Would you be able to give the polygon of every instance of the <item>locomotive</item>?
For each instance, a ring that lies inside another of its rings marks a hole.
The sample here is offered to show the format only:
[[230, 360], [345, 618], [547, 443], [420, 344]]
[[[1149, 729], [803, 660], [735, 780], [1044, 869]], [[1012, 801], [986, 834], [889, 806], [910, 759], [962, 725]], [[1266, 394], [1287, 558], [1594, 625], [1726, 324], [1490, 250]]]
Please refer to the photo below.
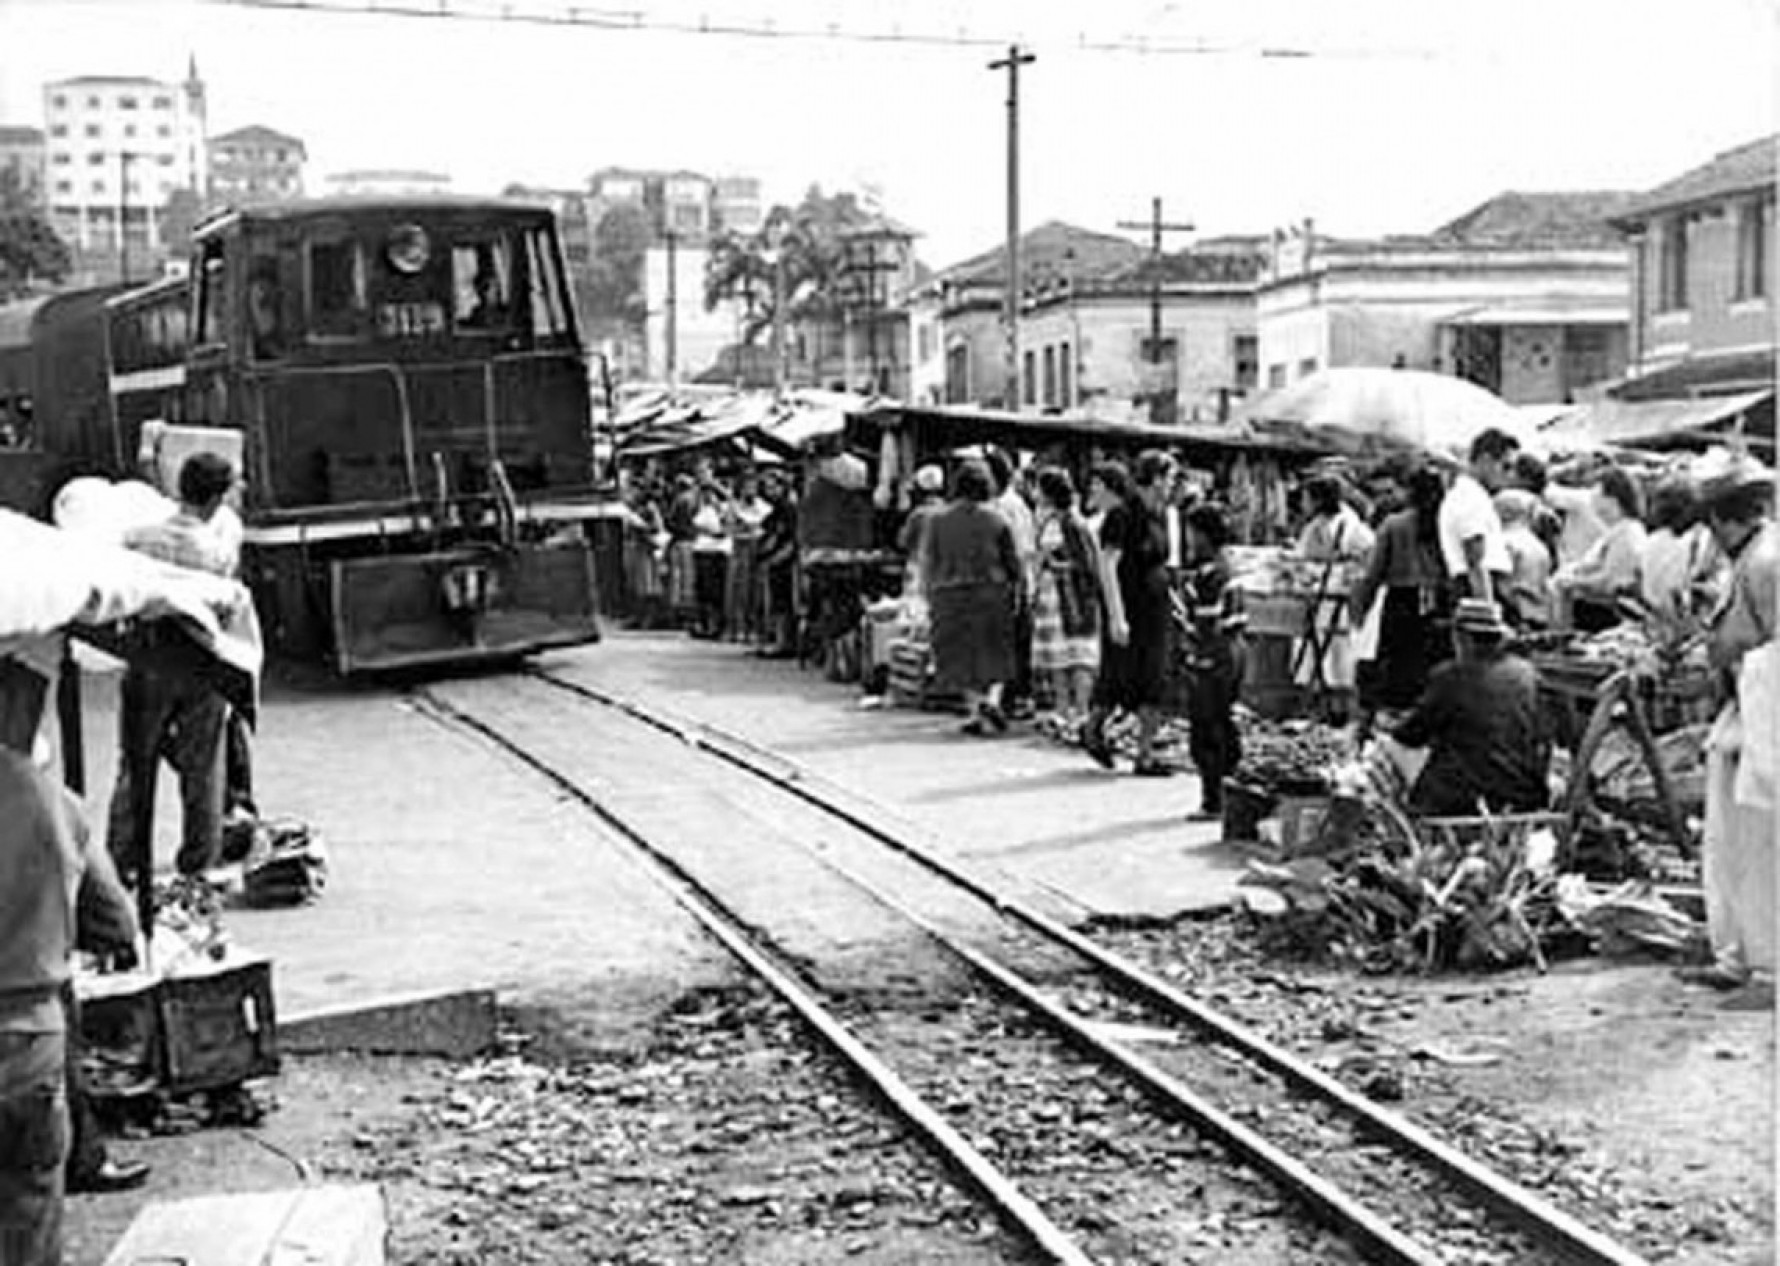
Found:
[[[587, 364], [569, 298], [556, 225], [550, 209], [501, 200], [428, 197], [390, 200], [318, 199], [224, 212], [196, 227], [188, 278], [121, 293], [114, 290], [35, 300], [33, 313], [0, 312], [0, 400], [26, 392], [33, 425], [24, 456], [36, 475], [11, 479], [13, 498], [41, 499], [73, 473], [132, 474], [146, 419], [158, 418], [186, 449], [210, 446], [239, 456], [245, 529], [243, 567], [272, 650], [295, 659], [327, 659], [342, 674], [502, 658], [598, 639], [590, 522], [609, 514], [609, 500], [595, 484]], [[88, 367], [59, 377], [48, 369], [67, 362]], [[92, 381], [96, 367], [103, 400], [96, 414]], [[95, 328], [102, 356], [92, 365]]]

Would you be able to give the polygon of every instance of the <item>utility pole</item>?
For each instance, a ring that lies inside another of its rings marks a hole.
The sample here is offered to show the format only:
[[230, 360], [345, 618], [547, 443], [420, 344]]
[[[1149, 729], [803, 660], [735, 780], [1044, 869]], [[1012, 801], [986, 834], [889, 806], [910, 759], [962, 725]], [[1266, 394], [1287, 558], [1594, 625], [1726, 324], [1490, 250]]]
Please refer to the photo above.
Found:
[[1004, 407], [1016, 412], [1021, 406], [1021, 388], [1019, 323], [1021, 306], [1021, 277], [1019, 243], [1019, 223], [1018, 75], [1020, 66], [1032, 64], [1036, 59], [1033, 54], [1021, 51], [1018, 45], [1010, 45], [1006, 57], [989, 63], [991, 70], [1005, 69], [1008, 75], [1007, 118], [1007, 272], [1005, 284], [1004, 313], [1005, 324]]
[[665, 345], [666, 377], [670, 388], [677, 386], [677, 233], [671, 228], [665, 231], [667, 257]]
[[775, 391], [776, 395], [782, 395], [786, 386], [785, 348], [783, 318], [786, 299], [785, 284], [784, 248], [781, 233], [779, 242], [773, 249], [773, 265], [774, 273], [771, 342]]
[[[1189, 223], [1169, 223], [1162, 220], [1162, 199], [1153, 196], [1150, 221], [1146, 222], [1120, 221], [1117, 227], [1128, 230], [1149, 230], [1151, 237], [1150, 275], [1150, 329], [1144, 356], [1145, 363], [1159, 366], [1162, 359], [1162, 239], [1163, 232], [1191, 232], [1195, 226]], [[1174, 420], [1176, 400], [1173, 390], [1163, 388], [1158, 370], [1156, 388], [1151, 394], [1151, 421], [1160, 424], [1170, 423]]]
[[118, 226], [118, 251], [120, 282], [128, 283], [129, 277], [129, 255], [126, 224], [128, 203], [127, 194], [128, 165], [131, 155], [127, 149], [120, 148], [119, 157]]

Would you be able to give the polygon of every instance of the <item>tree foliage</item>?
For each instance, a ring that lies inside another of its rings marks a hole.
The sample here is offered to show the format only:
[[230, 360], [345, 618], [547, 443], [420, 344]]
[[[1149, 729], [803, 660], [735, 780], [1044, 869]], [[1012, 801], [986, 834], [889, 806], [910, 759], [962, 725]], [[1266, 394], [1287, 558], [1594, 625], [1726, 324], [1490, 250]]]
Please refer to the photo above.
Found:
[[649, 214], [643, 207], [621, 202], [605, 211], [593, 228], [589, 263], [588, 302], [590, 318], [633, 326], [643, 324], [646, 314], [643, 284], [644, 257], [652, 236]]
[[845, 230], [868, 223], [869, 218], [850, 191], [828, 196], [813, 184], [797, 207], [774, 206], [760, 231], [754, 234], [722, 233], [713, 242], [704, 285], [707, 310], [728, 299], [743, 303], [743, 342], [751, 343], [772, 326], [778, 314], [786, 323], [837, 320], [850, 298]]
[[32, 289], [59, 282], [67, 276], [72, 266], [72, 258], [68, 249], [36, 207], [13, 168], [0, 169], [0, 299], [11, 299], [27, 293]]

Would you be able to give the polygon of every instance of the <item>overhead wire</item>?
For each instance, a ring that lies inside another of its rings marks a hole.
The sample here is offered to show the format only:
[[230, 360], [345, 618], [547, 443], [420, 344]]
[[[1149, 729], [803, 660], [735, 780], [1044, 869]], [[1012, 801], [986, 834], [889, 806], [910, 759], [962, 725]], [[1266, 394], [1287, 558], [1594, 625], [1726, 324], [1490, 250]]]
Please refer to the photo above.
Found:
[[652, 32], [739, 38], [845, 42], [882, 45], [998, 49], [1010, 46], [1090, 53], [1164, 57], [1195, 56], [1252, 57], [1266, 60], [1349, 59], [1432, 59], [1441, 54], [1425, 48], [1376, 46], [1320, 47], [1231, 42], [1129, 33], [1109, 36], [1080, 31], [1068, 36], [1028, 36], [1020, 33], [992, 34], [961, 27], [954, 31], [854, 26], [833, 22], [812, 25], [779, 23], [770, 19], [739, 20], [702, 14], [694, 19], [638, 9], [609, 9], [576, 4], [517, 3], [513, 0], [201, 0], [211, 5], [345, 15], [501, 22], [558, 26], [577, 26], [609, 31]]

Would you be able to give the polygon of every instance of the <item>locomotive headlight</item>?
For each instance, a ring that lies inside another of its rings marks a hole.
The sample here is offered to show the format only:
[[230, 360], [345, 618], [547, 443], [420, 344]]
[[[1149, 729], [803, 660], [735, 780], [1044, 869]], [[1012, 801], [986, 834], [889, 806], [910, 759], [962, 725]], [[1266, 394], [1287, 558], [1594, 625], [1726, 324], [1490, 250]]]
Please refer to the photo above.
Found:
[[417, 273], [425, 267], [430, 256], [430, 243], [426, 233], [418, 224], [403, 224], [391, 230], [386, 242], [386, 256], [392, 266], [399, 272], [410, 275]]

